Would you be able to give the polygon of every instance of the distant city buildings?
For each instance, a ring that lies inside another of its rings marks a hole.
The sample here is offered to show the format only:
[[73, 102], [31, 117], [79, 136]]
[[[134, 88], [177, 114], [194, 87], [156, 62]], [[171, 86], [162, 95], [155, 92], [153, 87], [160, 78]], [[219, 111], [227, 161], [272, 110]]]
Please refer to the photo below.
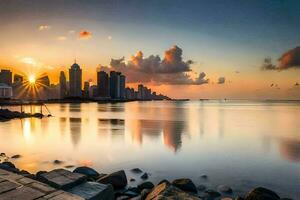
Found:
[[69, 68], [69, 82], [64, 71], [61, 71], [59, 75], [59, 84], [51, 84], [49, 77], [45, 75], [37, 78], [33, 87], [30, 87], [26, 77], [15, 73], [14, 76], [10, 70], [1, 70], [0, 75], [0, 99], [7, 99], [11, 98], [18, 99], [38, 100], [57, 99], [78, 98], [100, 100], [160, 100], [169, 99], [168, 97], [160, 94], [158, 95], [149, 88], [141, 84], [138, 87], [136, 92], [134, 88], [126, 87], [126, 76], [120, 72], [115, 71], [111, 71], [108, 73], [104, 71], [97, 71], [97, 80], [96, 85], [90, 85], [89, 81], [82, 82], [82, 70], [76, 62]]
[[69, 92], [70, 97], [82, 97], [82, 70], [79, 65], [75, 62], [71, 67], [69, 70], [69, 80], [70, 94]]

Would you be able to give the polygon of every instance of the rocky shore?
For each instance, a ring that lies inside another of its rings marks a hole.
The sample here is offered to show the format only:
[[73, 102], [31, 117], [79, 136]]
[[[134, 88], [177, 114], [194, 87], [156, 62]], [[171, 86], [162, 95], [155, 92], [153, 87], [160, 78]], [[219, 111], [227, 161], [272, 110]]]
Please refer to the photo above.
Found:
[[[21, 157], [21, 155], [14, 155], [9, 158], [5, 153], [1, 153], [0, 156], [2, 159], [0, 165], [0, 169], [2, 169], [40, 182], [48, 185], [54, 188], [75, 194], [87, 200], [100, 200], [104, 199], [111, 200], [115, 199], [118, 200], [187, 200], [290, 200], [292, 199], [280, 197], [277, 193], [266, 188], [260, 187], [255, 188], [242, 196], [236, 196], [234, 193], [234, 189], [226, 185], [221, 185], [214, 189], [208, 188], [204, 185], [195, 185], [192, 180], [185, 178], [173, 180], [174, 181], [162, 180], [156, 185], [149, 181], [148, 182], [149, 174], [138, 168], [131, 169], [131, 173], [136, 175], [135, 178], [128, 178], [124, 170], [122, 170], [109, 174], [102, 174], [89, 167], [83, 166], [75, 168], [72, 172], [65, 169], [56, 169], [49, 172], [44, 171], [40, 171], [35, 174], [32, 174], [24, 170], [19, 169], [8, 159], [17, 159]], [[135, 187], [128, 186], [128, 183], [137, 181], [137, 177], [142, 181]], [[56, 160], [52, 163], [57, 164], [59, 160]], [[202, 178], [207, 178], [207, 175], [202, 175]]]
[[13, 119], [29, 118], [32, 117], [39, 118], [43, 118], [44, 116], [43, 114], [39, 113], [33, 113], [35, 114], [21, 112], [15, 111], [11, 111], [7, 109], [0, 109], [0, 122], [3, 121], [7, 121]]

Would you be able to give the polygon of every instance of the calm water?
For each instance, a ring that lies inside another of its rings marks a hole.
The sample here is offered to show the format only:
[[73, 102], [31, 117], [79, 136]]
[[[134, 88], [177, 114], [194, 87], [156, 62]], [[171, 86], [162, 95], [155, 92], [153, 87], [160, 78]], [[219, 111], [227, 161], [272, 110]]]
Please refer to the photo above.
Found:
[[[171, 179], [185, 177], [191, 178], [197, 184], [203, 184], [213, 188], [220, 184], [226, 184], [232, 186], [236, 193], [243, 192], [258, 185], [268, 187], [277, 191], [283, 195], [295, 198], [300, 196], [300, 103], [282, 102], [273, 103], [269, 102], [231, 101], [224, 102], [214, 101], [192, 101], [188, 102], [135, 102], [112, 104], [99, 104], [95, 103], [81, 104], [49, 104], [48, 107], [54, 117], [41, 119], [32, 119], [14, 120], [0, 124], [0, 151], [9, 155], [21, 154], [23, 158], [13, 161], [18, 167], [33, 172], [71, 165], [88, 165], [103, 173], [107, 173], [120, 169], [128, 170], [132, 168], [138, 167], [150, 173], [150, 180], [157, 182], [163, 178]], [[59, 166], [52, 163], [56, 158], [65, 162]], [[203, 174], [208, 175], [208, 179], [204, 180], [199, 177]], [[128, 171], [128, 177], [134, 176]]]

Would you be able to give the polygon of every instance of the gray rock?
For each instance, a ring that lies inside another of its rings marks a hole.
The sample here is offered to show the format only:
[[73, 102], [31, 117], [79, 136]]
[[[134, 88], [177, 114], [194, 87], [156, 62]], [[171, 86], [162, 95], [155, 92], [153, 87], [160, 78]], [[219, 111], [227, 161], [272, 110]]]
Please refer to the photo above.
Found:
[[147, 195], [146, 200], [176, 200], [174, 199], [183, 200], [202, 200], [196, 196], [190, 194], [185, 192], [174, 186], [166, 183], [161, 183], [163, 184], [158, 185]]
[[256, 188], [251, 191], [246, 195], [245, 200], [280, 200], [280, 197], [274, 192], [266, 188], [261, 187], [257, 187], [259, 188]]
[[220, 197], [222, 195], [220, 193], [214, 190], [210, 189], [206, 190], [205, 192], [209, 197], [214, 198]]
[[133, 178], [130, 178], [130, 182], [132, 182], [137, 181]]
[[152, 182], [148, 181], [146, 182], [144, 182], [138, 185], [138, 189], [141, 191], [144, 189], [153, 189], [154, 188], [154, 184]]
[[197, 189], [200, 191], [204, 191], [206, 188], [206, 186], [204, 185], [201, 185], [197, 186]]
[[148, 179], [148, 177], [149, 177], [147, 173], [144, 173], [140, 178], [144, 180]]
[[233, 192], [231, 187], [230, 187], [226, 185], [219, 185], [217, 189], [218, 189], [219, 192], [231, 194]]
[[184, 191], [189, 192], [197, 193], [197, 189], [194, 183], [189, 179], [177, 179], [173, 181], [172, 184], [180, 189]]
[[140, 169], [138, 168], [135, 168], [131, 169], [131, 172], [136, 173], [140, 173], [144, 172]]
[[53, 163], [59, 165], [57, 164], [62, 164], [64, 162], [59, 160], [54, 160]]
[[121, 170], [108, 175], [104, 176], [97, 180], [100, 183], [107, 184], [111, 184], [114, 188], [115, 189], [120, 189], [124, 188], [127, 184], [127, 178], [125, 173], [124, 170]]
[[141, 200], [142, 200], [146, 199], [147, 195], [151, 192], [151, 189], [143, 189], [141, 192]]
[[110, 184], [106, 185], [95, 182], [88, 182], [81, 184], [74, 187], [66, 191], [79, 196], [85, 199], [86, 200], [114, 200], [114, 195], [113, 188]]
[[86, 175], [89, 179], [95, 179], [96, 181], [97, 177], [98, 179], [100, 174], [96, 171], [93, 169], [92, 168], [83, 166], [84, 167], [77, 167], [73, 172], [82, 174]]
[[204, 174], [200, 176], [202, 179], [207, 179], [208, 177], [208, 176]]

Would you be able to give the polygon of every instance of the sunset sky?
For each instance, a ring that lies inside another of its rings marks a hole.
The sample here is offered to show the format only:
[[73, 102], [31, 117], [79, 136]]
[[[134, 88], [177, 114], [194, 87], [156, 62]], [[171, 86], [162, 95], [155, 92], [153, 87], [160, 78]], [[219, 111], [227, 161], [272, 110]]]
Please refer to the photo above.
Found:
[[0, 0], [0, 69], [12, 69], [16, 72], [28, 75], [46, 73], [50, 76], [51, 82], [57, 83], [60, 70], [67, 71], [76, 57], [77, 62], [83, 69], [83, 80], [90, 80], [95, 83], [96, 77], [96, 71], [99, 66], [106, 66], [123, 72], [132, 86], [142, 82], [159, 92], [175, 98], [234, 98], [267, 99], [300, 99], [300, 0], [257, 0], [246, 1], [224, 0], [203, 1], [199, 0], [152, 0], [146, 1], [136, 0], [5, 0]]

